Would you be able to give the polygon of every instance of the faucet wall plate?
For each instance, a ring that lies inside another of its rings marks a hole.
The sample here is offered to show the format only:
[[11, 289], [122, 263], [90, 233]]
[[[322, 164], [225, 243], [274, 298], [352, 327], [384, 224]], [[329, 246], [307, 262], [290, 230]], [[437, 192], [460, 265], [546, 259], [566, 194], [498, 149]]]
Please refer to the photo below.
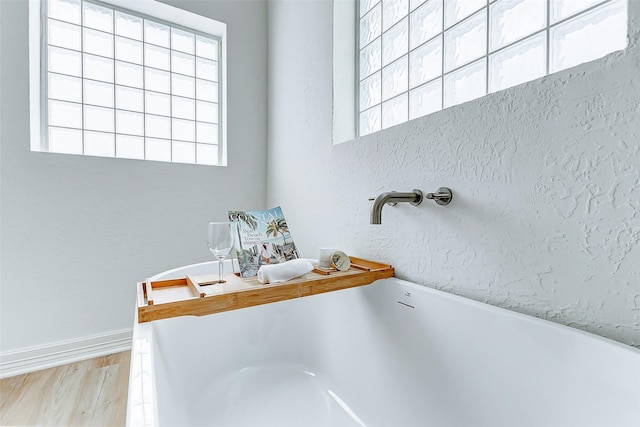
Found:
[[424, 195], [422, 191], [418, 189], [413, 189], [413, 191], [416, 195], [417, 196], [415, 201], [410, 202], [411, 205], [416, 206], [420, 205], [424, 198]]

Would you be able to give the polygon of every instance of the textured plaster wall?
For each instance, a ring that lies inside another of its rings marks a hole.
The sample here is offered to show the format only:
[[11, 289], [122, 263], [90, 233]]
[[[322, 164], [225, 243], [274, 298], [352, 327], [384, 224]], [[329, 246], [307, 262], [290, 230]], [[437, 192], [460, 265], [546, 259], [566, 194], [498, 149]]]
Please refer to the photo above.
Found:
[[263, 209], [266, 199], [266, 187], [267, 7], [264, 1], [168, 1], [164, 2], [228, 23], [228, 167], [208, 167], [133, 160], [62, 155], [29, 151], [28, 56], [28, 1], [0, 0], [1, 96], [0, 104], [1, 178], [0, 339], [0, 348], [2, 352], [117, 331], [133, 327], [135, 282], [157, 272], [178, 266], [213, 259], [206, 246], [206, 222], [224, 219], [228, 209]]
[[[640, 29], [640, 1], [631, 1], [629, 8], [629, 46], [625, 51], [370, 135], [335, 146], [331, 145], [331, 78], [326, 70], [331, 63], [332, 2], [280, 2], [270, 4], [269, 123], [269, 204], [283, 204], [295, 239], [304, 255], [315, 256], [317, 246], [332, 243], [352, 254], [393, 263], [398, 276], [415, 282], [588, 331], [634, 345], [640, 345], [640, 51], [637, 42]], [[429, 193], [443, 185], [454, 190], [454, 201], [444, 208], [428, 200], [418, 207], [403, 205], [383, 208], [382, 226], [369, 225], [369, 197], [390, 190], [404, 191], [417, 188]]]

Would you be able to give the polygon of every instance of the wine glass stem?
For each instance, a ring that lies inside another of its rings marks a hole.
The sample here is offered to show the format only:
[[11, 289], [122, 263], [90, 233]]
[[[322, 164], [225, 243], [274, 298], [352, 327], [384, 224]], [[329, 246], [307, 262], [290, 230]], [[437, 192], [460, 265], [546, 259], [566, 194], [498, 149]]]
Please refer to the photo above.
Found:
[[219, 278], [218, 282], [221, 283], [223, 283], [224, 282], [223, 277], [223, 263], [224, 257], [218, 257], [219, 265]]

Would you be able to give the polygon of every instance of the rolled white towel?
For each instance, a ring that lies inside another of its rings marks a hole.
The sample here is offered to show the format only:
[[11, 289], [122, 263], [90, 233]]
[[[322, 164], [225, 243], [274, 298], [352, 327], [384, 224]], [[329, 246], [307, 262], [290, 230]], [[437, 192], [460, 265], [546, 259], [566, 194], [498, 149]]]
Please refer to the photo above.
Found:
[[294, 259], [281, 264], [265, 265], [261, 266], [257, 273], [258, 281], [263, 284], [272, 283], [277, 283], [286, 281], [303, 275], [313, 270], [313, 266], [309, 260], [303, 259]]

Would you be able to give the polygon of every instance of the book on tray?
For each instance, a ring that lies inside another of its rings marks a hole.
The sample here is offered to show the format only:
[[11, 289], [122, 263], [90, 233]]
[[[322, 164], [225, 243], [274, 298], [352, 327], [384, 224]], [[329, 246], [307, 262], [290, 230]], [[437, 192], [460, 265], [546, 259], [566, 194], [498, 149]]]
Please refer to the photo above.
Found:
[[238, 223], [238, 243], [236, 247], [236, 251], [241, 277], [255, 277], [261, 265], [275, 264], [299, 258], [298, 252], [288, 227], [280, 206], [268, 210], [260, 211], [229, 211], [228, 216], [230, 221]]

